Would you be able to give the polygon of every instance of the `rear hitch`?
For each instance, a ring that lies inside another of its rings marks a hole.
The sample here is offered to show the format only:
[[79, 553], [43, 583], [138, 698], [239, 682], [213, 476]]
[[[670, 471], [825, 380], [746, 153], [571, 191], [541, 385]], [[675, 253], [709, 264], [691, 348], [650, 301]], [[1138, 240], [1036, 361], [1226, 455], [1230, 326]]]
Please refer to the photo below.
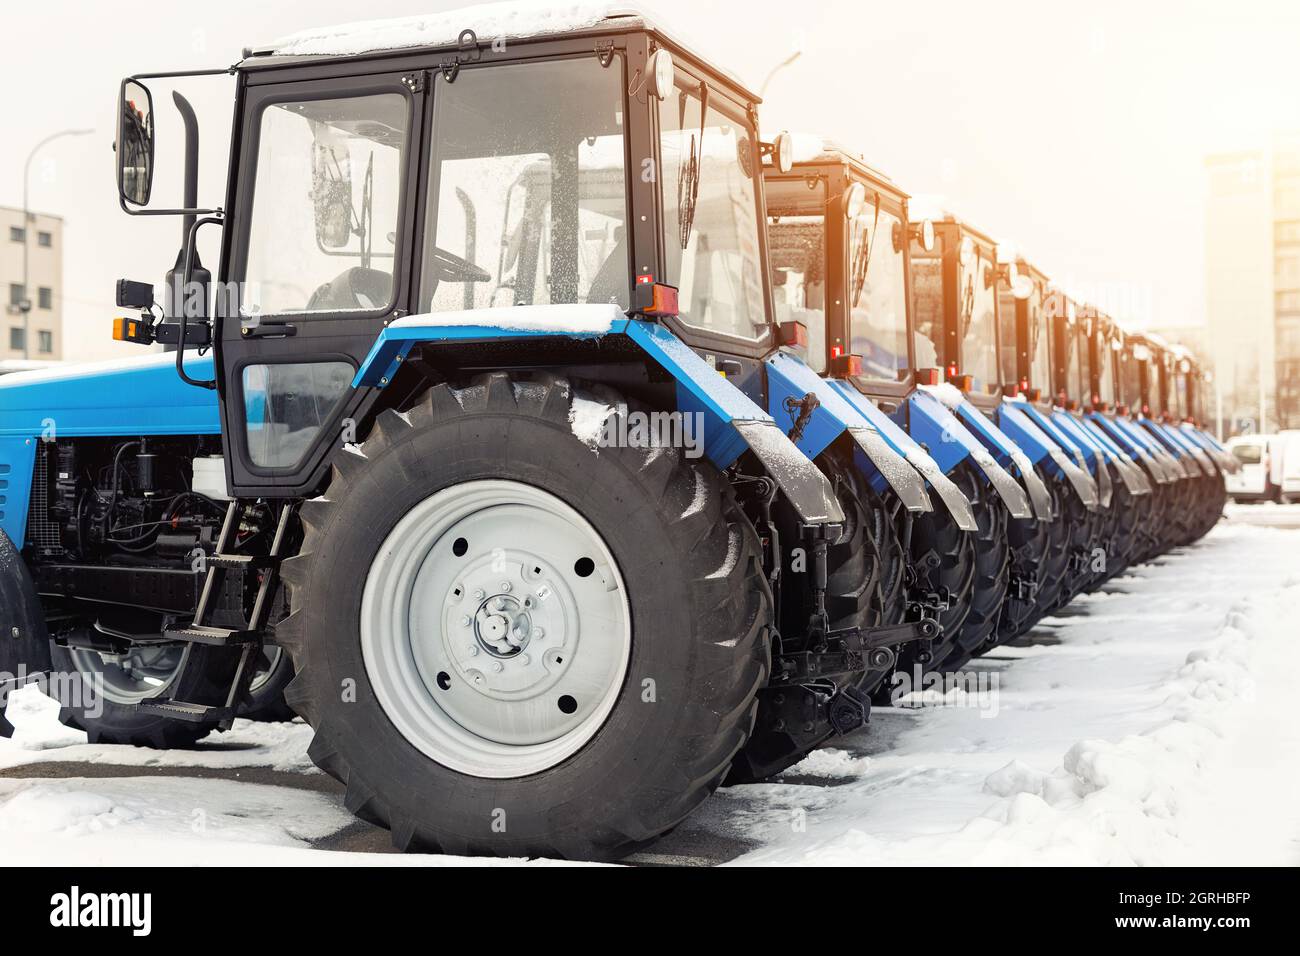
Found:
[[836, 733], [841, 736], [846, 735], [868, 723], [870, 711], [870, 701], [867, 695], [855, 686], [849, 685], [834, 695], [827, 705], [827, 720]]

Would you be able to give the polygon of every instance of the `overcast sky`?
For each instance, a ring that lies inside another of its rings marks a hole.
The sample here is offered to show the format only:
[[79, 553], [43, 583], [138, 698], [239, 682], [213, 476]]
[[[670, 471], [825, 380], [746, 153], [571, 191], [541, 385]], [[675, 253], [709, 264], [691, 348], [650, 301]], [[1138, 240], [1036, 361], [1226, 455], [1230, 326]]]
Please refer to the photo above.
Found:
[[[803, 55], [772, 80], [762, 112], [765, 132], [788, 128], [820, 133], [852, 146], [913, 193], [942, 193], [956, 212], [994, 236], [1011, 240], [1056, 279], [1103, 296], [1119, 314], [1158, 325], [1195, 324], [1204, 319], [1204, 155], [1265, 143], [1273, 130], [1300, 128], [1300, 5], [1291, 1], [1175, 2], [1144, 0], [876, 3], [800, 0], [788, 3], [656, 0], [674, 33], [706, 50], [755, 86], [798, 45]], [[43, 150], [33, 168], [32, 207], [65, 217], [66, 358], [108, 357], [125, 348], [108, 340], [115, 277], [128, 276], [160, 282], [178, 247], [178, 222], [127, 218], [117, 207], [111, 146], [118, 79], [126, 73], [230, 65], [242, 49], [302, 28], [369, 17], [402, 16], [466, 5], [442, 0], [316, 0], [306, 3], [230, 0], [204, 5], [142, 0], [122, 4], [46, 0], [8, 4], [0, 16], [7, 120], [0, 158], [0, 205], [19, 206], [25, 153], [39, 138], [64, 127], [96, 127], [94, 136], [58, 141]], [[230, 117], [228, 80], [218, 79], [185, 86], [199, 105], [205, 139], [202, 203], [221, 203]], [[180, 133], [161, 116], [160, 137], [177, 142]], [[159, 189], [170, 186], [161, 158]]]

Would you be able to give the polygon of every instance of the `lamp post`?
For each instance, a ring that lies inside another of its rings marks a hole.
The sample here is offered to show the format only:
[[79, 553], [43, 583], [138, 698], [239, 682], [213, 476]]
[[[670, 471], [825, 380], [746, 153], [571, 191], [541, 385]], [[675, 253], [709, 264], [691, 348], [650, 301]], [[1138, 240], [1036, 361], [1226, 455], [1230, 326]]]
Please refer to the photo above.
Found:
[[29, 205], [30, 168], [33, 160], [40, 149], [51, 142], [61, 137], [87, 135], [95, 131], [91, 129], [66, 129], [47, 136], [36, 144], [28, 154], [24, 167], [22, 215], [23, 240], [22, 261], [22, 299], [18, 304], [18, 308], [23, 318], [23, 359], [30, 359], [30, 337], [29, 318], [32, 307], [29, 284], [29, 256], [30, 230], [29, 221], [31, 217]]
[[779, 63], [771, 69], [761, 84], [759, 96], [761, 100], [765, 94], [767, 87], [778, 72], [794, 63], [802, 55], [802, 49], [796, 48], [787, 58]]

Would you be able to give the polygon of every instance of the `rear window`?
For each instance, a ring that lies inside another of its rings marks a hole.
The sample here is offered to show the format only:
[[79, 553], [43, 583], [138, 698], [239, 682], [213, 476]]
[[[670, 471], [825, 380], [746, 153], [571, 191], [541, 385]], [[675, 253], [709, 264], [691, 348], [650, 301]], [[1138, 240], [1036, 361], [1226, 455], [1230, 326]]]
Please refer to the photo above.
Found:
[[1238, 444], [1233, 447], [1232, 452], [1235, 457], [1241, 462], [1245, 464], [1257, 464], [1261, 462], [1262, 458], [1262, 447], [1257, 444]]

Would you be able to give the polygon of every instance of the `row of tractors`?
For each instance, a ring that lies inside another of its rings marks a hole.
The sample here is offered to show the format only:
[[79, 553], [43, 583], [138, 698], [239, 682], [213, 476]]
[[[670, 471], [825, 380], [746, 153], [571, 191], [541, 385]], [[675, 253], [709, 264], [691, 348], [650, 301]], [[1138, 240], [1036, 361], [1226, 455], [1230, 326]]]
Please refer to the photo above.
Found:
[[[119, 282], [115, 338], [166, 350], [116, 362], [25, 371], [0, 377], [0, 673], [6, 690], [37, 682], [94, 742], [189, 747], [241, 717], [307, 720], [313, 761], [344, 784], [348, 809], [390, 830], [400, 849], [618, 859], [675, 827], [719, 785], [771, 778], [827, 742], [862, 729], [909, 675], [956, 671], [1126, 570], [1198, 541], [1219, 519], [1232, 458], [1202, 429], [1202, 376], [1191, 356], [1133, 331], [1052, 283], [1044, 269], [942, 209], [924, 209], [858, 156], [806, 136], [760, 137], [757, 95], [644, 16], [579, 5], [538, 18], [501, 4], [420, 18], [302, 33], [218, 69], [134, 75], [121, 83], [116, 156], [120, 204], [129, 215], [175, 215], [183, 236], [160, 303], [150, 282]], [[169, 207], [152, 197], [161, 104], [150, 89], [209, 81], [234, 84], [228, 183], [220, 201], [198, 204], [199, 122], [184, 95], [171, 91], [184, 133], [184, 200]], [[206, 270], [196, 237], [218, 234], [221, 261]]]

